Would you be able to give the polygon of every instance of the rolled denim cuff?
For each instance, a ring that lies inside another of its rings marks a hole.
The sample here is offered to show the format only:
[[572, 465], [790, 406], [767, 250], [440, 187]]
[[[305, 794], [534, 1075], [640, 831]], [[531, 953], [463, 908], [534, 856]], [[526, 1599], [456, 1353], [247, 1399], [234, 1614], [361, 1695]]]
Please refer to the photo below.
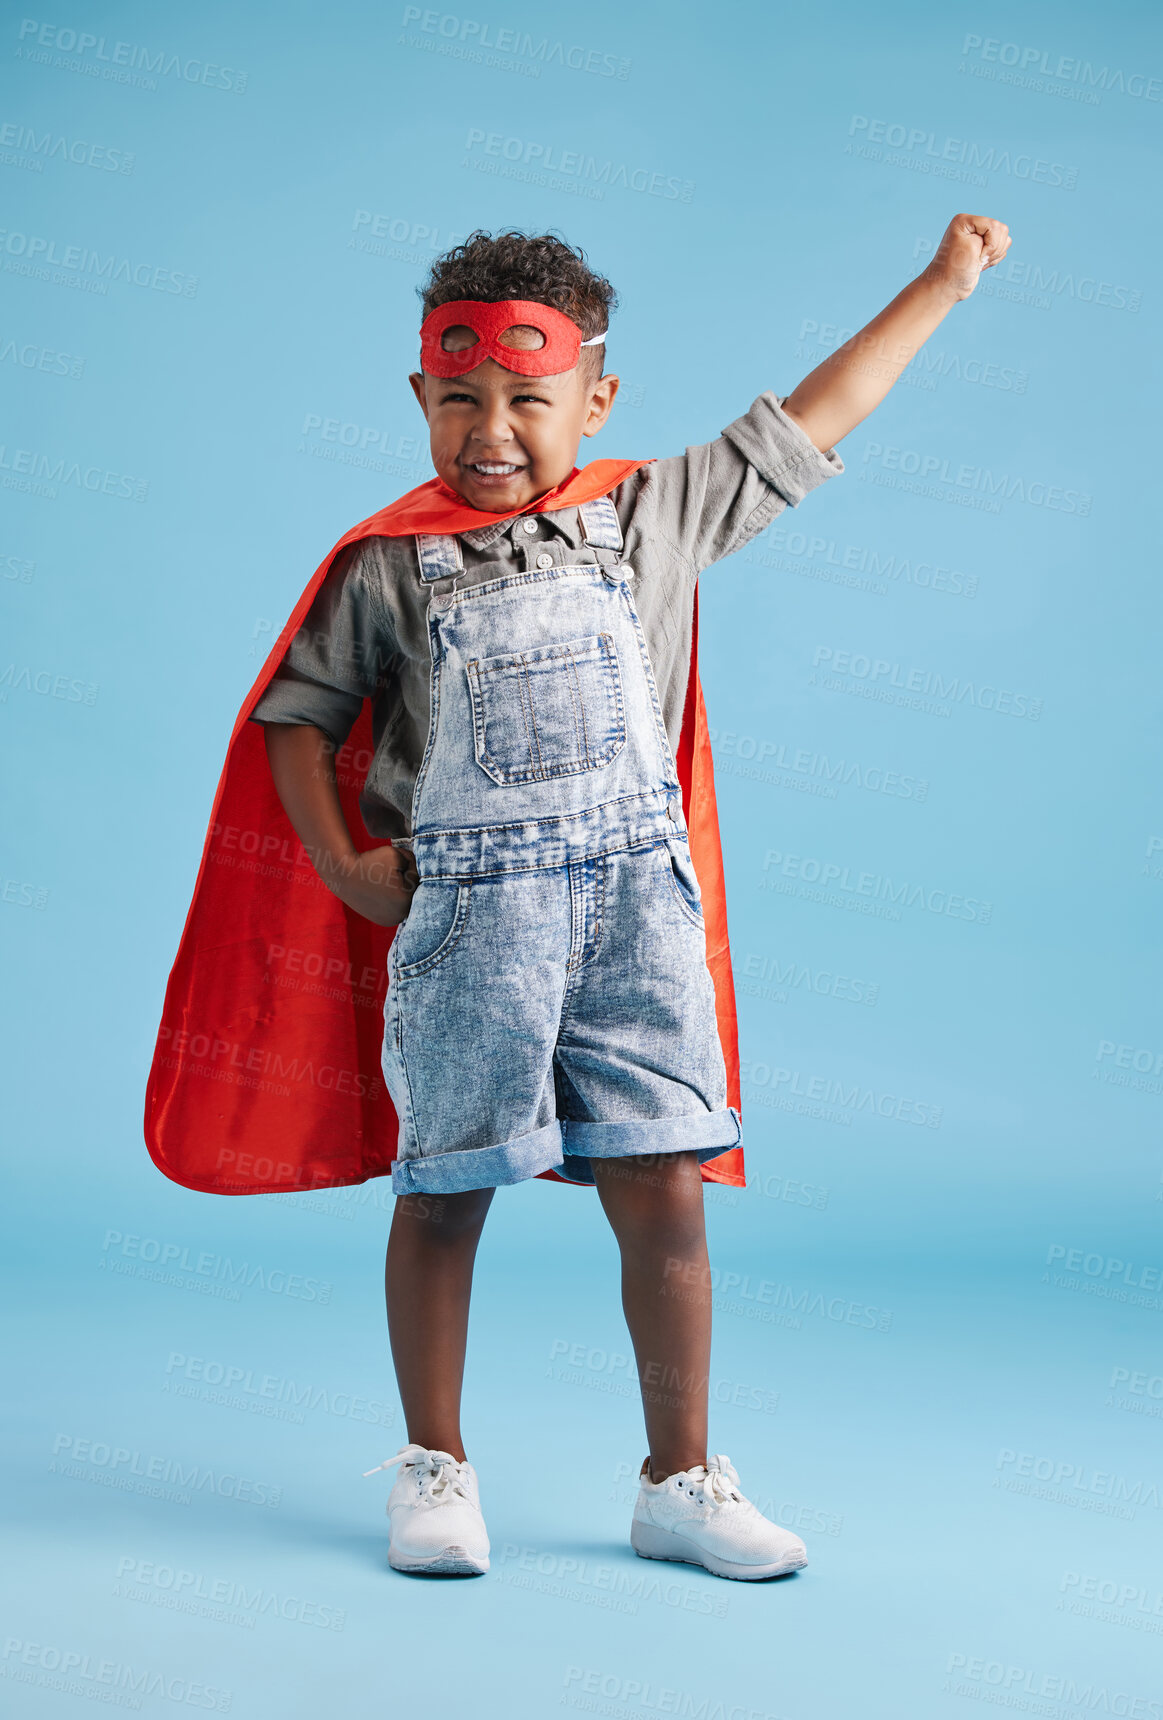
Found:
[[635, 1120], [607, 1123], [561, 1122], [564, 1158], [558, 1174], [567, 1180], [583, 1183], [593, 1183], [589, 1159], [635, 1157], [695, 1150], [700, 1165], [737, 1145], [741, 1137], [741, 1119], [738, 1110], [730, 1108], [663, 1119]]
[[562, 1162], [561, 1125], [556, 1121], [540, 1129], [500, 1145], [392, 1161], [392, 1186], [394, 1194], [431, 1193], [452, 1193], [514, 1184], [536, 1176], [546, 1169], [558, 1169]]

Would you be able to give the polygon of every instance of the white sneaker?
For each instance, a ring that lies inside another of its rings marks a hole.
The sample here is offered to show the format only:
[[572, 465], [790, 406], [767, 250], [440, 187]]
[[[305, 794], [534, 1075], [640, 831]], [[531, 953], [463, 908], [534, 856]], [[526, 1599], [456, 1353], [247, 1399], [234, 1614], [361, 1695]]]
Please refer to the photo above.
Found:
[[719, 1577], [756, 1581], [801, 1569], [808, 1563], [805, 1544], [795, 1535], [771, 1522], [740, 1492], [738, 1475], [725, 1454], [711, 1456], [706, 1467], [699, 1465], [672, 1475], [656, 1485], [649, 1477], [649, 1459], [644, 1463], [631, 1529], [631, 1544], [640, 1557], [696, 1563]]
[[402, 1466], [386, 1505], [390, 1523], [389, 1564], [398, 1571], [449, 1575], [476, 1575], [488, 1572], [490, 1545], [480, 1508], [477, 1474], [468, 1461], [459, 1461], [446, 1452], [412, 1443], [365, 1475], [371, 1475], [398, 1463]]

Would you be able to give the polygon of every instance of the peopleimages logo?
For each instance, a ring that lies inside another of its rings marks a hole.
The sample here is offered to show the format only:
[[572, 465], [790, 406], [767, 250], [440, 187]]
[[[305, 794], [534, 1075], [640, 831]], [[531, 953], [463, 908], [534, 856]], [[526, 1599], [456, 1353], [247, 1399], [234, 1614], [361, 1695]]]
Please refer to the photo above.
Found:
[[[1040, 1672], [1026, 1667], [959, 1652], [949, 1654], [944, 1691], [1030, 1712], [1064, 1714], [1064, 1710], [1079, 1710], [1095, 1714], [1120, 1716], [1124, 1720], [1161, 1720], [1163, 1709], [1158, 1701], [1131, 1692], [1062, 1674]], [[1064, 1705], [1055, 1709], [1035, 1708], [1024, 1698], [1035, 1698]]]
[[[922, 802], [928, 798], [929, 781], [882, 766], [870, 766], [846, 757], [836, 758], [816, 750], [734, 731], [721, 731], [711, 727], [708, 733], [715, 755], [715, 766], [738, 776], [780, 782], [774, 771], [787, 771], [818, 787], [826, 798], [836, 798], [836, 784], [857, 786], [867, 791]], [[734, 760], [755, 764], [755, 772], [733, 767]]]
[[330, 1063], [306, 1061], [298, 1057], [285, 1058], [280, 1054], [200, 1031], [163, 1027], [159, 1034], [159, 1048], [165, 1048], [164, 1068], [185, 1068], [189, 1073], [256, 1088], [260, 1078], [269, 1079], [268, 1087], [258, 1087], [281, 1097], [292, 1097], [293, 1089], [286, 1083], [309, 1084], [326, 1091], [378, 1101], [385, 1090], [381, 1079], [358, 1070], [341, 1069]]
[[763, 982], [764, 986], [777, 988], [781, 991], [797, 989], [840, 1000], [868, 1006], [876, 1006], [880, 984], [814, 967], [796, 959], [761, 955], [753, 951], [744, 957], [742, 973], [747, 978]]
[[340, 1632], [345, 1628], [346, 1614], [344, 1610], [281, 1591], [252, 1587], [236, 1579], [209, 1576], [192, 1570], [127, 1555], [118, 1559], [114, 1594], [122, 1598], [147, 1598], [155, 1604], [172, 1604], [175, 1610], [193, 1611], [189, 1603], [196, 1601], [233, 1609], [252, 1617], [270, 1616]]
[[489, 22], [409, 5], [404, 9], [402, 24], [405, 29], [413, 26], [448, 45], [459, 44], [470, 50], [465, 57], [491, 64], [505, 56], [517, 61], [533, 61], [533, 75], [539, 75], [541, 65], [558, 65], [562, 68], [625, 81], [629, 76], [631, 61], [618, 55], [546, 37], [536, 38], [530, 33], [507, 27], [497, 28]]
[[1060, 1243], [1049, 1246], [1045, 1264], [1049, 1266], [1060, 1266], [1062, 1270], [1134, 1289], [1156, 1290], [1163, 1287], [1163, 1265], [1147, 1265], [1096, 1252], [1087, 1252], [1080, 1248], [1068, 1248]]
[[433, 254], [460, 244], [466, 236], [448, 229], [442, 234], [438, 227], [430, 223], [422, 223], [404, 218], [357, 208], [353, 216], [352, 231], [358, 234], [365, 228], [370, 237], [377, 240], [387, 239], [410, 250], [422, 249]]
[[5, 1638], [0, 1668], [0, 1676], [117, 1706], [140, 1708], [143, 1697], [157, 1696], [194, 1709], [229, 1713], [233, 1698], [230, 1690], [72, 1648], [10, 1636]]
[[[247, 74], [210, 62], [131, 42], [115, 41], [70, 27], [24, 18], [19, 26], [17, 56], [37, 63], [68, 64], [47, 52], [39, 54], [32, 49], [55, 50], [56, 54], [76, 57], [77, 67], [89, 75], [136, 83], [148, 88], [156, 88], [153, 77], [173, 76], [184, 82], [241, 94], [247, 86]], [[129, 77], [130, 72], [145, 72], [147, 79]]]
[[148, 499], [149, 480], [96, 466], [85, 466], [78, 460], [37, 450], [14, 448], [0, 443], [0, 482], [3, 486], [55, 499], [58, 485], [69, 485], [96, 494], [143, 503]]
[[[497, 160], [498, 168], [511, 168], [522, 176], [529, 175], [538, 183], [542, 175], [555, 176], [558, 180], [587, 188], [589, 194], [601, 198], [605, 188], [619, 188], [668, 200], [692, 202], [695, 182], [641, 166], [632, 166], [597, 157], [582, 150], [563, 150], [551, 144], [473, 128], [467, 134], [465, 147], [470, 153], [467, 165], [489, 167], [491, 158]], [[481, 156], [470, 154], [480, 149]]]
[[998, 65], [1022, 76], [998, 81], [1032, 81], [1037, 75], [1094, 90], [1109, 91], [1152, 102], [1163, 100], [1163, 78], [1106, 66], [1096, 67], [1090, 61], [1074, 56], [1056, 54], [1049, 49], [966, 33], [961, 46], [961, 55], [984, 65]]
[[997, 714], [1033, 720], [1041, 718], [1043, 702], [1039, 697], [954, 675], [945, 676], [941, 671], [917, 667], [826, 645], [816, 647], [812, 662], [813, 669], [825, 671], [823, 677], [812, 676], [809, 686], [821, 679], [826, 687], [834, 677], [845, 677], [877, 689], [882, 687], [947, 702], [951, 705], [965, 704]]
[[0, 901], [6, 904], [38, 910], [46, 909], [50, 892], [47, 887], [16, 879], [0, 877]]
[[[789, 1317], [781, 1322], [798, 1330], [805, 1315], [870, 1330], [889, 1331], [894, 1317], [892, 1311], [854, 1301], [848, 1297], [801, 1289], [769, 1279], [753, 1279], [752, 1275], [710, 1267], [709, 1279], [715, 1307], [724, 1312], [746, 1312], [748, 1317], [764, 1319], [776, 1311], [783, 1310]], [[690, 1301], [703, 1293], [706, 1269], [677, 1258], [668, 1258], [664, 1269], [665, 1293], [676, 1299]]]
[[1163, 1095], [1163, 1053], [1155, 1048], [1101, 1040], [1090, 1078], [1105, 1084], [1118, 1086], [1131, 1091], [1158, 1096]]
[[242, 1407], [265, 1416], [283, 1408], [291, 1410], [291, 1418], [302, 1422], [301, 1410], [314, 1410], [368, 1424], [390, 1426], [394, 1419], [394, 1409], [382, 1400], [304, 1382], [285, 1376], [262, 1373], [243, 1365], [171, 1351], [166, 1365], [163, 1391], [222, 1403], [227, 1407]]
[[943, 1107], [909, 1097], [881, 1092], [844, 1079], [785, 1068], [761, 1060], [743, 1059], [740, 1063], [740, 1080], [747, 1087], [770, 1088], [772, 1092], [855, 1113], [865, 1113], [883, 1118], [936, 1129], [942, 1127]]
[[1110, 1390], [1121, 1385], [1126, 1385], [1128, 1393], [1157, 1400], [1163, 1400], [1163, 1374], [1148, 1375], [1145, 1370], [1132, 1370], [1125, 1366], [1117, 1365], [1113, 1368], [1109, 1384]]
[[46, 669], [35, 669], [10, 663], [0, 673], [0, 703], [7, 703], [10, 691], [25, 691], [70, 702], [92, 706], [96, 703], [100, 685]]
[[179, 1501], [187, 1504], [194, 1493], [208, 1494], [269, 1509], [280, 1508], [283, 1489], [255, 1479], [218, 1471], [208, 1466], [141, 1451], [107, 1442], [61, 1433], [53, 1441], [49, 1472], [75, 1477], [89, 1471], [99, 1473], [121, 1491], [135, 1491], [135, 1480], [179, 1489]]
[[391, 431], [379, 426], [367, 426], [307, 412], [304, 417], [299, 433], [303, 442], [314, 440], [363, 455], [381, 455], [389, 459], [416, 463], [422, 456], [424, 447], [419, 437]]
[[1158, 1484], [1141, 1479], [1131, 1479], [1115, 1473], [1096, 1469], [1084, 1463], [1004, 1447], [996, 1456], [993, 1486], [1015, 1494], [1066, 1506], [1078, 1511], [1133, 1521], [1138, 1507], [1162, 1509]]
[[0, 363], [9, 363], [21, 368], [42, 373], [79, 379], [83, 374], [86, 362], [83, 358], [35, 343], [0, 337]]
[[[979, 281], [975, 291], [979, 295], [1000, 297], [1016, 302], [1030, 302], [1041, 308], [1049, 308], [1055, 298], [1066, 297], [1088, 304], [1136, 313], [1141, 309], [1142, 290], [1084, 275], [1075, 276], [1072, 269], [1049, 268], [1042, 263], [1012, 257], [1008, 254]], [[912, 254], [914, 262], [934, 256], [938, 241], [931, 236], [918, 236], [914, 241]]]
[[861, 458], [865, 470], [872, 461], [883, 471], [917, 477], [920, 482], [945, 484], [986, 501], [1012, 500], [1084, 517], [1091, 513], [1092, 495], [1018, 474], [999, 473], [964, 462], [955, 464], [946, 457], [875, 442], [868, 443]]
[[[597, 1669], [568, 1665], [563, 1676], [564, 1692], [559, 1704], [616, 1716], [634, 1716], [641, 1712], [678, 1716], [683, 1720], [782, 1720], [775, 1712], [717, 1698], [698, 1697], [692, 1692], [676, 1687], [659, 1685], [643, 1679], [626, 1677]], [[586, 1698], [603, 1697], [606, 1705], [600, 1708]]]
[[[985, 924], [991, 920], [992, 904], [951, 892], [893, 878], [888, 875], [856, 870], [850, 866], [819, 857], [788, 854], [771, 848], [765, 852], [763, 867], [765, 872], [775, 872], [781, 877], [829, 890], [851, 892], [853, 900], [866, 897], [891, 909], [918, 906], [934, 914]], [[776, 888], [774, 880], [764, 880], [761, 887]]]
[[21, 158], [17, 165], [27, 165], [41, 172], [46, 160], [57, 160], [102, 171], [128, 175], [134, 171], [135, 155], [124, 150], [51, 132], [38, 133], [32, 126], [14, 121], [0, 123], [0, 147], [21, 152]]
[[[330, 1303], [332, 1287], [329, 1282], [246, 1260], [238, 1261], [208, 1250], [193, 1250], [187, 1246], [110, 1229], [105, 1231], [100, 1268], [117, 1271], [120, 1260], [156, 1266], [173, 1282], [182, 1273], [230, 1287], [255, 1288], [294, 1299], [326, 1305]], [[152, 1274], [130, 1270], [123, 1275], [147, 1278]]]
[[996, 146], [948, 136], [939, 141], [936, 131], [856, 114], [851, 117], [848, 135], [912, 154], [920, 150], [917, 160], [935, 160], [954, 163], [987, 172], [1004, 173], [1036, 183], [1073, 189], [1077, 181], [1078, 168]]
[[1140, 1047], [1101, 1040], [1095, 1060], [1101, 1063], [1112, 1058], [1117, 1068], [1133, 1070], [1137, 1073], [1155, 1076], [1163, 1075], [1163, 1052], [1152, 1048]]
[[1133, 1608], [1135, 1613], [1163, 1617], [1163, 1592], [1150, 1590], [1143, 1584], [1121, 1582], [1097, 1575], [1068, 1570], [1063, 1575], [1059, 1587], [1061, 1593], [1086, 1601], [1098, 1601], [1106, 1605], [1121, 1608]]
[[90, 290], [106, 293], [109, 281], [119, 281], [142, 288], [190, 298], [196, 296], [198, 281], [196, 277], [114, 253], [104, 255], [85, 246], [59, 245], [55, 238], [0, 228], [0, 250], [13, 261], [4, 265], [9, 272], [28, 273], [42, 279], [50, 269], [70, 271], [72, 279], [87, 281]]
[[[704, 1384], [714, 1402], [773, 1415], [778, 1411], [779, 1394], [763, 1384], [720, 1378], [702, 1380], [695, 1369], [683, 1373], [675, 1366], [649, 1359], [639, 1368], [629, 1355], [558, 1337], [552, 1341], [546, 1375], [566, 1384], [588, 1384], [598, 1380], [615, 1395], [629, 1396], [634, 1383], [654, 1401], [663, 1393], [691, 1393]], [[668, 1277], [685, 1263], [669, 1259], [663, 1276]], [[740, 1274], [727, 1274], [728, 1278], [743, 1282]], [[624, 1381], [614, 1379], [624, 1374]]]
[[[872, 582], [911, 584], [926, 589], [971, 597], [977, 594], [977, 577], [921, 559], [900, 555], [897, 551], [883, 553], [869, 546], [843, 545], [835, 538], [809, 534], [776, 523], [762, 531], [752, 542], [752, 551], [774, 549], [797, 561], [818, 564], [841, 573], [853, 573], [868, 577]], [[744, 557], [764, 565], [783, 566], [779, 555], [768, 561], [761, 553]]]
[[[927, 387], [933, 386], [933, 379], [951, 377], [958, 380], [1022, 394], [1026, 392], [1029, 379], [1028, 372], [979, 357], [967, 357], [927, 344], [910, 358], [907, 348], [898, 350], [896, 357], [909, 360], [904, 374], [923, 375]], [[803, 319], [798, 338], [801, 345], [812, 340], [820, 357], [854, 339], [858, 331], [852, 327], [820, 322], [816, 319]], [[806, 357], [805, 351], [797, 350], [796, 357]]]

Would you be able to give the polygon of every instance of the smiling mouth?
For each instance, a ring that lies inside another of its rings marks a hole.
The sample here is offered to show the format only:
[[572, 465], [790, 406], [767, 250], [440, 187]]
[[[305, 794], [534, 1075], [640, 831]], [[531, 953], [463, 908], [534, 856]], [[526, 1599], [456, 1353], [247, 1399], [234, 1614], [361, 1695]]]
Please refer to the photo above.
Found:
[[515, 463], [479, 461], [467, 463], [464, 469], [480, 480], [486, 481], [502, 482], [517, 475], [525, 469], [523, 465]]

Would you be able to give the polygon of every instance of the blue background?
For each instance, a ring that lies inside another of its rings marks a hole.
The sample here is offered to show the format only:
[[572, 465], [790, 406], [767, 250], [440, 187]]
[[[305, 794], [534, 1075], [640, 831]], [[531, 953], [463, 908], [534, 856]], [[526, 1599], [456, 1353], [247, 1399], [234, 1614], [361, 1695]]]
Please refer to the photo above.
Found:
[[[261, 1717], [353, 1712], [751, 1716], [970, 1717], [981, 1700], [1043, 1713], [1161, 1713], [1163, 1411], [1159, 972], [1158, 609], [1153, 512], [1159, 230], [1144, 214], [1157, 182], [1163, 44], [1152, 6], [1066, 6], [506, 5], [469, 14], [251, 3], [77, 8], [3, 23], [3, 646], [0, 712], [11, 784], [0, 905], [7, 955], [10, 1473], [19, 1472], [2, 1664], [5, 1713], [71, 1716], [100, 1691], [159, 1716], [181, 1705]], [[957, 210], [1002, 217], [1012, 252], [946, 320], [884, 405], [839, 445], [847, 470], [701, 584], [702, 670], [716, 750], [742, 1038], [748, 1191], [707, 1195], [718, 1295], [712, 1448], [730, 1453], [752, 1497], [806, 1537], [812, 1565], [796, 1580], [754, 1587], [634, 1559], [625, 1539], [643, 1436], [618, 1299], [615, 1249], [592, 1194], [535, 1182], [499, 1194], [479, 1255], [465, 1422], [495, 1549], [485, 1581], [433, 1586], [388, 1574], [382, 1484], [359, 1474], [404, 1442], [377, 1288], [391, 1203], [386, 1183], [322, 1196], [218, 1200], [167, 1184], [146, 1158], [139, 1119], [153, 1040], [230, 724], [268, 646], [321, 555], [349, 525], [429, 474], [410, 390], [424, 261], [477, 225], [558, 229], [583, 246], [623, 295], [608, 349], [625, 394], [592, 454], [658, 456], [713, 437], [766, 386], [781, 394], [915, 275]], [[262, 1269], [233, 1299], [195, 1263], [204, 1255]], [[66, 261], [70, 245], [115, 261], [111, 280]], [[908, 678], [956, 692], [905, 703]]]

